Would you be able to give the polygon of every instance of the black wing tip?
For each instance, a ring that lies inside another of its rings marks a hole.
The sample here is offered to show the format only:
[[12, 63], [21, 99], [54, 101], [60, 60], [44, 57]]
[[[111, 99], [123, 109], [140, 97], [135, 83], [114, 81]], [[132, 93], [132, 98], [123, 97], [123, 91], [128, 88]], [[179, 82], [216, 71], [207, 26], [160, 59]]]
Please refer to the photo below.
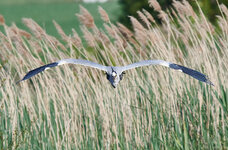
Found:
[[16, 84], [18, 84], [23, 81], [28, 79], [24, 78], [27, 76], [25, 75], [23, 79], [16, 81]]
[[206, 81], [204, 82], [212, 86], [215, 86], [209, 79], [206, 75]]
[[15, 82], [17, 83], [15, 84], [18, 84], [22, 81], [24, 80], [20, 80]]
[[207, 84], [210, 84], [212, 86], [216, 86], [210, 81], [211, 82]]
[[206, 83], [213, 86], [215, 85], [210, 81], [208, 77], [200, 72], [197, 71], [183, 66], [176, 64], [171, 63], [170, 62], [169, 67], [176, 70], [180, 70], [184, 73], [189, 75], [198, 80]]
[[22, 77], [24, 78], [16, 82], [16, 84], [20, 83], [22, 81], [29, 79], [39, 73], [43, 71], [47, 68], [49, 68], [53, 67], [58, 66], [58, 62], [53, 62], [55, 63], [52, 63], [39, 67], [32, 70], [27, 73], [24, 77]]

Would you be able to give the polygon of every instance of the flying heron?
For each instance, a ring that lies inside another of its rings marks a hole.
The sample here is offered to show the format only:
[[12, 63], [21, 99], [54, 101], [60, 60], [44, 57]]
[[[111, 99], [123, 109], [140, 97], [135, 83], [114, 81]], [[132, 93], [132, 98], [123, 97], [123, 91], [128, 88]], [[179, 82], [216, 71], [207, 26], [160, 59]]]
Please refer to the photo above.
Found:
[[22, 78], [24, 79], [19, 80], [17, 83], [28, 79], [41, 72], [50, 68], [65, 64], [76, 64], [90, 67], [102, 70], [106, 72], [107, 79], [115, 89], [118, 84], [123, 78], [123, 74], [124, 74], [126, 70], [133, 69], [139, 67], [153, 65], [159, 65], [171, 68], [182, 72], [193, 77], [194, 78], [198, 80], [206, 83], [210, 85], [213, 85], [213, 83], [209, 80], [207, 76], [195, 70], [176, 64], [162, 60], [146, 60], [138, 62], [125, 66], [118, 67], [110, 66], [106, 66], [96, 63], [87, 60], [75, 59], [63, 59], [56, 62], [45, 65], [30, 71]]

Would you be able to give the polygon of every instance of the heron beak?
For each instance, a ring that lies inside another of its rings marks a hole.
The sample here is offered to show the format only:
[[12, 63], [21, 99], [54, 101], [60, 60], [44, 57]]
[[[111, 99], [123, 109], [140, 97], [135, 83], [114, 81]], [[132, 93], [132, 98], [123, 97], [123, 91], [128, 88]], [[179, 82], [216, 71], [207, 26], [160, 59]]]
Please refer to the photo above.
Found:
[[115, 88], [116, 88], [118, 84], [114, 83], [111, 83], [112, 87]]

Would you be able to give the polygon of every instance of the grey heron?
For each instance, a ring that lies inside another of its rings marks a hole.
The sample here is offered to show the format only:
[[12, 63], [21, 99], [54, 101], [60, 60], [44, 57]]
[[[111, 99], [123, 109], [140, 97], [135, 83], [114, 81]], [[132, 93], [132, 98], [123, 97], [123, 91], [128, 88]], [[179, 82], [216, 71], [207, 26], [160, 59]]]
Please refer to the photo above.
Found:
[[116, 87], [121, 80], [123, 79], [123, 75], [127, 69], [128, 70], [133, 69], [139, 67], [153, 65], [159, 65], [171, 68], [182, 72], [198, 80], [206, 83], [210, 85], [213, 85], [213, 83], [209, 80], [207, 76], [195, 70], [176, 64], [162, 60], [145, 60], [131, 64], [130, 65], [117, 67], [118, 66], [106, 66], [96, 63], [87, 60], [75, 59], [62, 59], [62, 60], [39, 67], [28, 72], [23, 78], [24, 79], [19, 80], [17, 83], [28, 79], [41, 72], [47, 69], [61, 65], [66, 64], [76, 64], [90, 67], [105, 71], [106, 73], [107, 78], [113, 87], [116, 88]]

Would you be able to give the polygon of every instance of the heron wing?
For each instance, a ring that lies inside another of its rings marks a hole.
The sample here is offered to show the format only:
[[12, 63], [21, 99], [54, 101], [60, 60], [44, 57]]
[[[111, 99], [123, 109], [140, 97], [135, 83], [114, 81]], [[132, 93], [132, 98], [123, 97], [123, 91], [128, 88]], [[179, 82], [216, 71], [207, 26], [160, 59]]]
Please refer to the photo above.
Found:
[[192, 77], [200, 81], [207, 83], [211, 85], [213, 85], [213, 83], [209, 80], [207, 76], [197, 71], [180, 65], [165, 61], [161, 60], [144, 60], [146, 61], [142, 61], [125, 66], [121, 67], [121, 70], [122, 72], [127, 70], [139, 67], [153, 65], [160, 65], [183, 72], [184, 73], [191, 76]]
[[75, 59], [65, 59], [52, 63], [39, 67], [28, 72], [23, 78], [23, 79], [20, 80], [16, 83], [19, 83], [20, 82], [28, 79], [43, 71], [48, 69], [54, 67], [65, 64], [77, 64], [90, 67], [98, 69], [105, 71], [107, 71], [107, 66], [104, 66], [97, 63], [92, 62], [87, 60]]

